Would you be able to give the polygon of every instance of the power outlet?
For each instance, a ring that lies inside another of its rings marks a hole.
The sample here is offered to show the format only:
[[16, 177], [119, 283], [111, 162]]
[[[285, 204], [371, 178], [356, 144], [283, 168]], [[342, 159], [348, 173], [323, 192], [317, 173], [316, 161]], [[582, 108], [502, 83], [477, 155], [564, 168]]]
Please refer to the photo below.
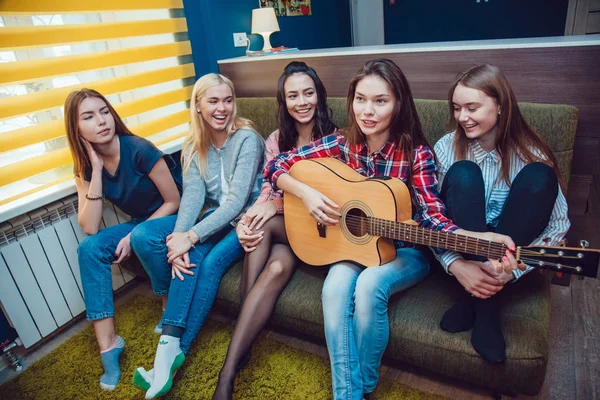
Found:
[[247, 45], [248, 37], [247, 39], [247, 35], [244, 31], [243, 33], [233, 33], [234, 42], [234, 46], [237, 47], [246, 47]]

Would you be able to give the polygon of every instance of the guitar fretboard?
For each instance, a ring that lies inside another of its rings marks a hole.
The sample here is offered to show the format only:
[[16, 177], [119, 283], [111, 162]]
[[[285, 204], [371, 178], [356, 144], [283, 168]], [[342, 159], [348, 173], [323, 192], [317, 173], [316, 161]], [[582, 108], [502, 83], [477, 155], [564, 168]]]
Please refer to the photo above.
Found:
[[498, 259], [505, 255], [507, 249], [504, 244], [452, 233], [440, 232], [413, 225], [371, 217], [357, 217], [361, 219], [361, 226], [363, 230], [374, 235], [396, 240], [456, 251], [457, 252], [471, 254], [493, 259]]

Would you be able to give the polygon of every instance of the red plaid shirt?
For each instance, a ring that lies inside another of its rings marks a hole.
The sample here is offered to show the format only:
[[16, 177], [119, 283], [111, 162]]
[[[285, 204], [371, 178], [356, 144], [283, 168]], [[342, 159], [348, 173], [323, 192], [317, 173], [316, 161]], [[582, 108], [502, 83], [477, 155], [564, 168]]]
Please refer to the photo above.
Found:
[[[369, 155], [367, 145], [363, 143], [354, 145], [350, 144], [344, 136], [334, 133], [301, 148], [280, 154], [271, 160], [266, 166], [263, 174], [266, 179], [270, 179], [274, 189], [277, 190], [277, 180], [281, 174], [287, 173], [295, 162], [305, 159], [331, 157], [335, 158], [345, 163], [362, 175], [368, 177], [388, 176], [398, 178], [406, 183], [410, 163], [397, 147], [396, 143], [388, 141], [378, 152]], [[436, 172], [436, 167], [432, 150], [427, 146], [416, 146], [413, 152], [413, 171], [412, 182], [414, 207], [414, 219], [421, 227], [447, 232], [452, 232], [459, 229], [452, 221], [445, 217], [445, 207], [438, 195]]]

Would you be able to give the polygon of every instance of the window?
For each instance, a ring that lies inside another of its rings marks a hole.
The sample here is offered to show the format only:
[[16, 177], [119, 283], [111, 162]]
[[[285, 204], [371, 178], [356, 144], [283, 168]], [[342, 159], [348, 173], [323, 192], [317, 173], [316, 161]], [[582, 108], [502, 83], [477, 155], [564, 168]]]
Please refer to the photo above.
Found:
[[[85, 0], [76, 3], [41, 0], [22, 5], [16, 0], [0, 4], [0, 213], [12, 203], [42, 196], [64, 183], [72, 188], [72, 162], [65, 135], [63, 116], [63, 104], [68, 93], [75, 89], [89, 87], [97, 90], [106, 96], [134, 134], [146, 137], [159, 146], [169, 143], [176, 147], [188, 130], [189, 115], [188, 109], [194, 76], [190, 45], [181, 0], [126, 1], [106, 0], [101, 3]], [[98, 10], [93, 13], [82, 13], [72, 7], [84, 10]]]

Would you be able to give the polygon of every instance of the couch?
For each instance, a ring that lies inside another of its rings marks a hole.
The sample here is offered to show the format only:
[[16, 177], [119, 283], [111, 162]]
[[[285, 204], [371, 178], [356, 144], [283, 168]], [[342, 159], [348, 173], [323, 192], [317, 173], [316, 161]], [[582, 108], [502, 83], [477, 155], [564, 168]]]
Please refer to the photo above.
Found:
[[[433, 265], [430, 275], [416, 286], [391, 298], [389, 305], [390, 327], [390, 340], [385, 355], [387, 361], [405, 363], [414, 367], [489, 389], [497, 393], [534, 395], [538, 393], [543, 383], [549, 356], [550, 293], [548, 278], [538, 272], [529, 277], [527, 285], [518, 286], [503, 304], [502, 325], [507, 344], [507, 359], [502, 365], [492, 365], [484, 361], [475, 351], [470, 343], [470, 332], [451, 334], [440, 330], [439, 322], [443, 314], [464, 292], [451, 277], [447, 276], [439, 265]], [[271, 325], [324, 341], [324, 336], [321, 291], [326, 271], [324, 267], [303, 266], [299, 268], [278, 301]], [[568, 180], [579, 110], [571, 106], [521, 103], [520, 107], [526, 119], [546, 140], [557, 157], [561, 173], [566, 186]], [[275, 98], [240, 98], [237, 102], [239, 115], [252, 120], [265, 138], [277, 127], [276, 117], [277, 105]], [[432, 146], [447, 130], [448, 108], [446, 101], [430, 100], [416, 100], [416, 106], [427, 138]], [[241, 272], [241, 261], [224, 276], [217, 295], [216, 307], [236, 316], [240, 308], [239, 291]], [[345, 127], [347, 120], [345, 98], [329, 98], [336, 126]]]

